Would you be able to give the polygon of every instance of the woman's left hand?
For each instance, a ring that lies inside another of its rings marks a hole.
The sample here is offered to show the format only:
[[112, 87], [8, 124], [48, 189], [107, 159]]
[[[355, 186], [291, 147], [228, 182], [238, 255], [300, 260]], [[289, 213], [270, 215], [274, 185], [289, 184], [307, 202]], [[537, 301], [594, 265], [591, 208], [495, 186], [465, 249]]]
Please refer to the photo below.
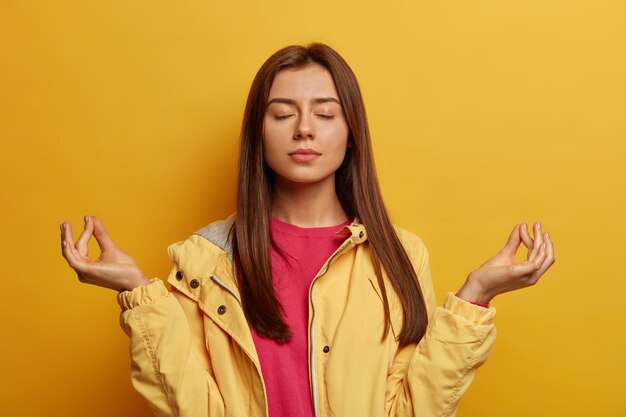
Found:
[[[528, 234], [528, 227], [524, 224], [515, 226], [504, 248], [495, 256], [483, 264], [480, 268], [470, 273], [464, 285], [456, 295], [465, 300], [483, 304], [488, 304], [496, 295], [534, 285], [555, 261], [553, 245], [548, 233], [542, 232], [540, 223], [534, 223], [534, 239]], [[522, 243], [528, 248], [528, 258], [522, 263], [515, 263], [515, 257], [516, 253]]]

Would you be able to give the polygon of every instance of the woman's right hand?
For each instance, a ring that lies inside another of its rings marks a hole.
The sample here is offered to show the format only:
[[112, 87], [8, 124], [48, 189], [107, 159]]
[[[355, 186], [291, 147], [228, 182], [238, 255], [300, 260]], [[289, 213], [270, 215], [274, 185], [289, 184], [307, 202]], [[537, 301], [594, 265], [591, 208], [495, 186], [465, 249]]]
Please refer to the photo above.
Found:
[[[119, 291], [130, 290], [138, 286], [147, 285], [149, 281], [134, 260], [114, 244], [99, 220], [96, 216], [85, 216], [85, 228], [75, 243], [73, 239], [71, 225], [65, 222], [61, 224], [61, 233], [62, 253], [69, 265], [77, 274], [79, 281], [112, 289]], [[88, 257], [88, 242], [93, 235], [99, 246], [101, 253], [99, 258], [94, 261]]]

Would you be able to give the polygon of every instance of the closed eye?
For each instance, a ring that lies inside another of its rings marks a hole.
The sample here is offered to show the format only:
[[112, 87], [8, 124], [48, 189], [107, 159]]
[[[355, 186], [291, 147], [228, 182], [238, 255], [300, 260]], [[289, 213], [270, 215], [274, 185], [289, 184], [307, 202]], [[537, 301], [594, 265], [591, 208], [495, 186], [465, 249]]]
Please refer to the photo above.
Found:
[[323, 119], [329, 119], [329, 120], [334, 118], [336, 116], [332, 115], [322, 114], [318, 114], [317, 116]]
[[287, 114], [289, 115], [276, 115], [272, 117], [277, 120], [283, 120], [288, 118], [294, 115], [290, 114]]

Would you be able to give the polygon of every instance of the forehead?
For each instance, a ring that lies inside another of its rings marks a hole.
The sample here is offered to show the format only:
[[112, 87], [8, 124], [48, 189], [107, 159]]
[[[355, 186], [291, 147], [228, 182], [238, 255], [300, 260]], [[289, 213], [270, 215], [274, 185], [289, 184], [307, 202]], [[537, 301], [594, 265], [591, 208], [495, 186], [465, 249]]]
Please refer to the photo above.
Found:
[[294, 69], [292, 68], [283, 70], [277, 73], [270, 89], [268, 100], [279, 97], [303, 100], [309, 100], [318, 97], [330, 97], [339, 98], [335, 87], [334, 81], [329, 71], [319, 64], [310, 64], [306, 66]]

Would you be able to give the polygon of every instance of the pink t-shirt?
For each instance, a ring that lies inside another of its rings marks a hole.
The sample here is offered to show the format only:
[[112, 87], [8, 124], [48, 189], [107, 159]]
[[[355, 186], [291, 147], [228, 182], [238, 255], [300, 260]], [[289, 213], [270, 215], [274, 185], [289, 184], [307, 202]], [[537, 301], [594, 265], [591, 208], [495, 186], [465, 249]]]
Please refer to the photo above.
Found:
[[308, 366], [308, 294], [310, 284], [325, 262], [347, 237], [345, 233], [335, 233], [351, 223], [349, 221], [333, 227], [309, 228], [302, 228], [271, 218], [271, 233], [278, 247], [282, 250], [284, 257], [272, 248], [271, 253], [272, 274], [274, 291], [285, 312], [285, 319], [292, 333], [292, 338], [289, 343], [279, 344], [272, 339], [263, 338], [252, 328], [252, 335], [258, 354], [267, 394], [270, 417], [312, 417], [313, 413]]

